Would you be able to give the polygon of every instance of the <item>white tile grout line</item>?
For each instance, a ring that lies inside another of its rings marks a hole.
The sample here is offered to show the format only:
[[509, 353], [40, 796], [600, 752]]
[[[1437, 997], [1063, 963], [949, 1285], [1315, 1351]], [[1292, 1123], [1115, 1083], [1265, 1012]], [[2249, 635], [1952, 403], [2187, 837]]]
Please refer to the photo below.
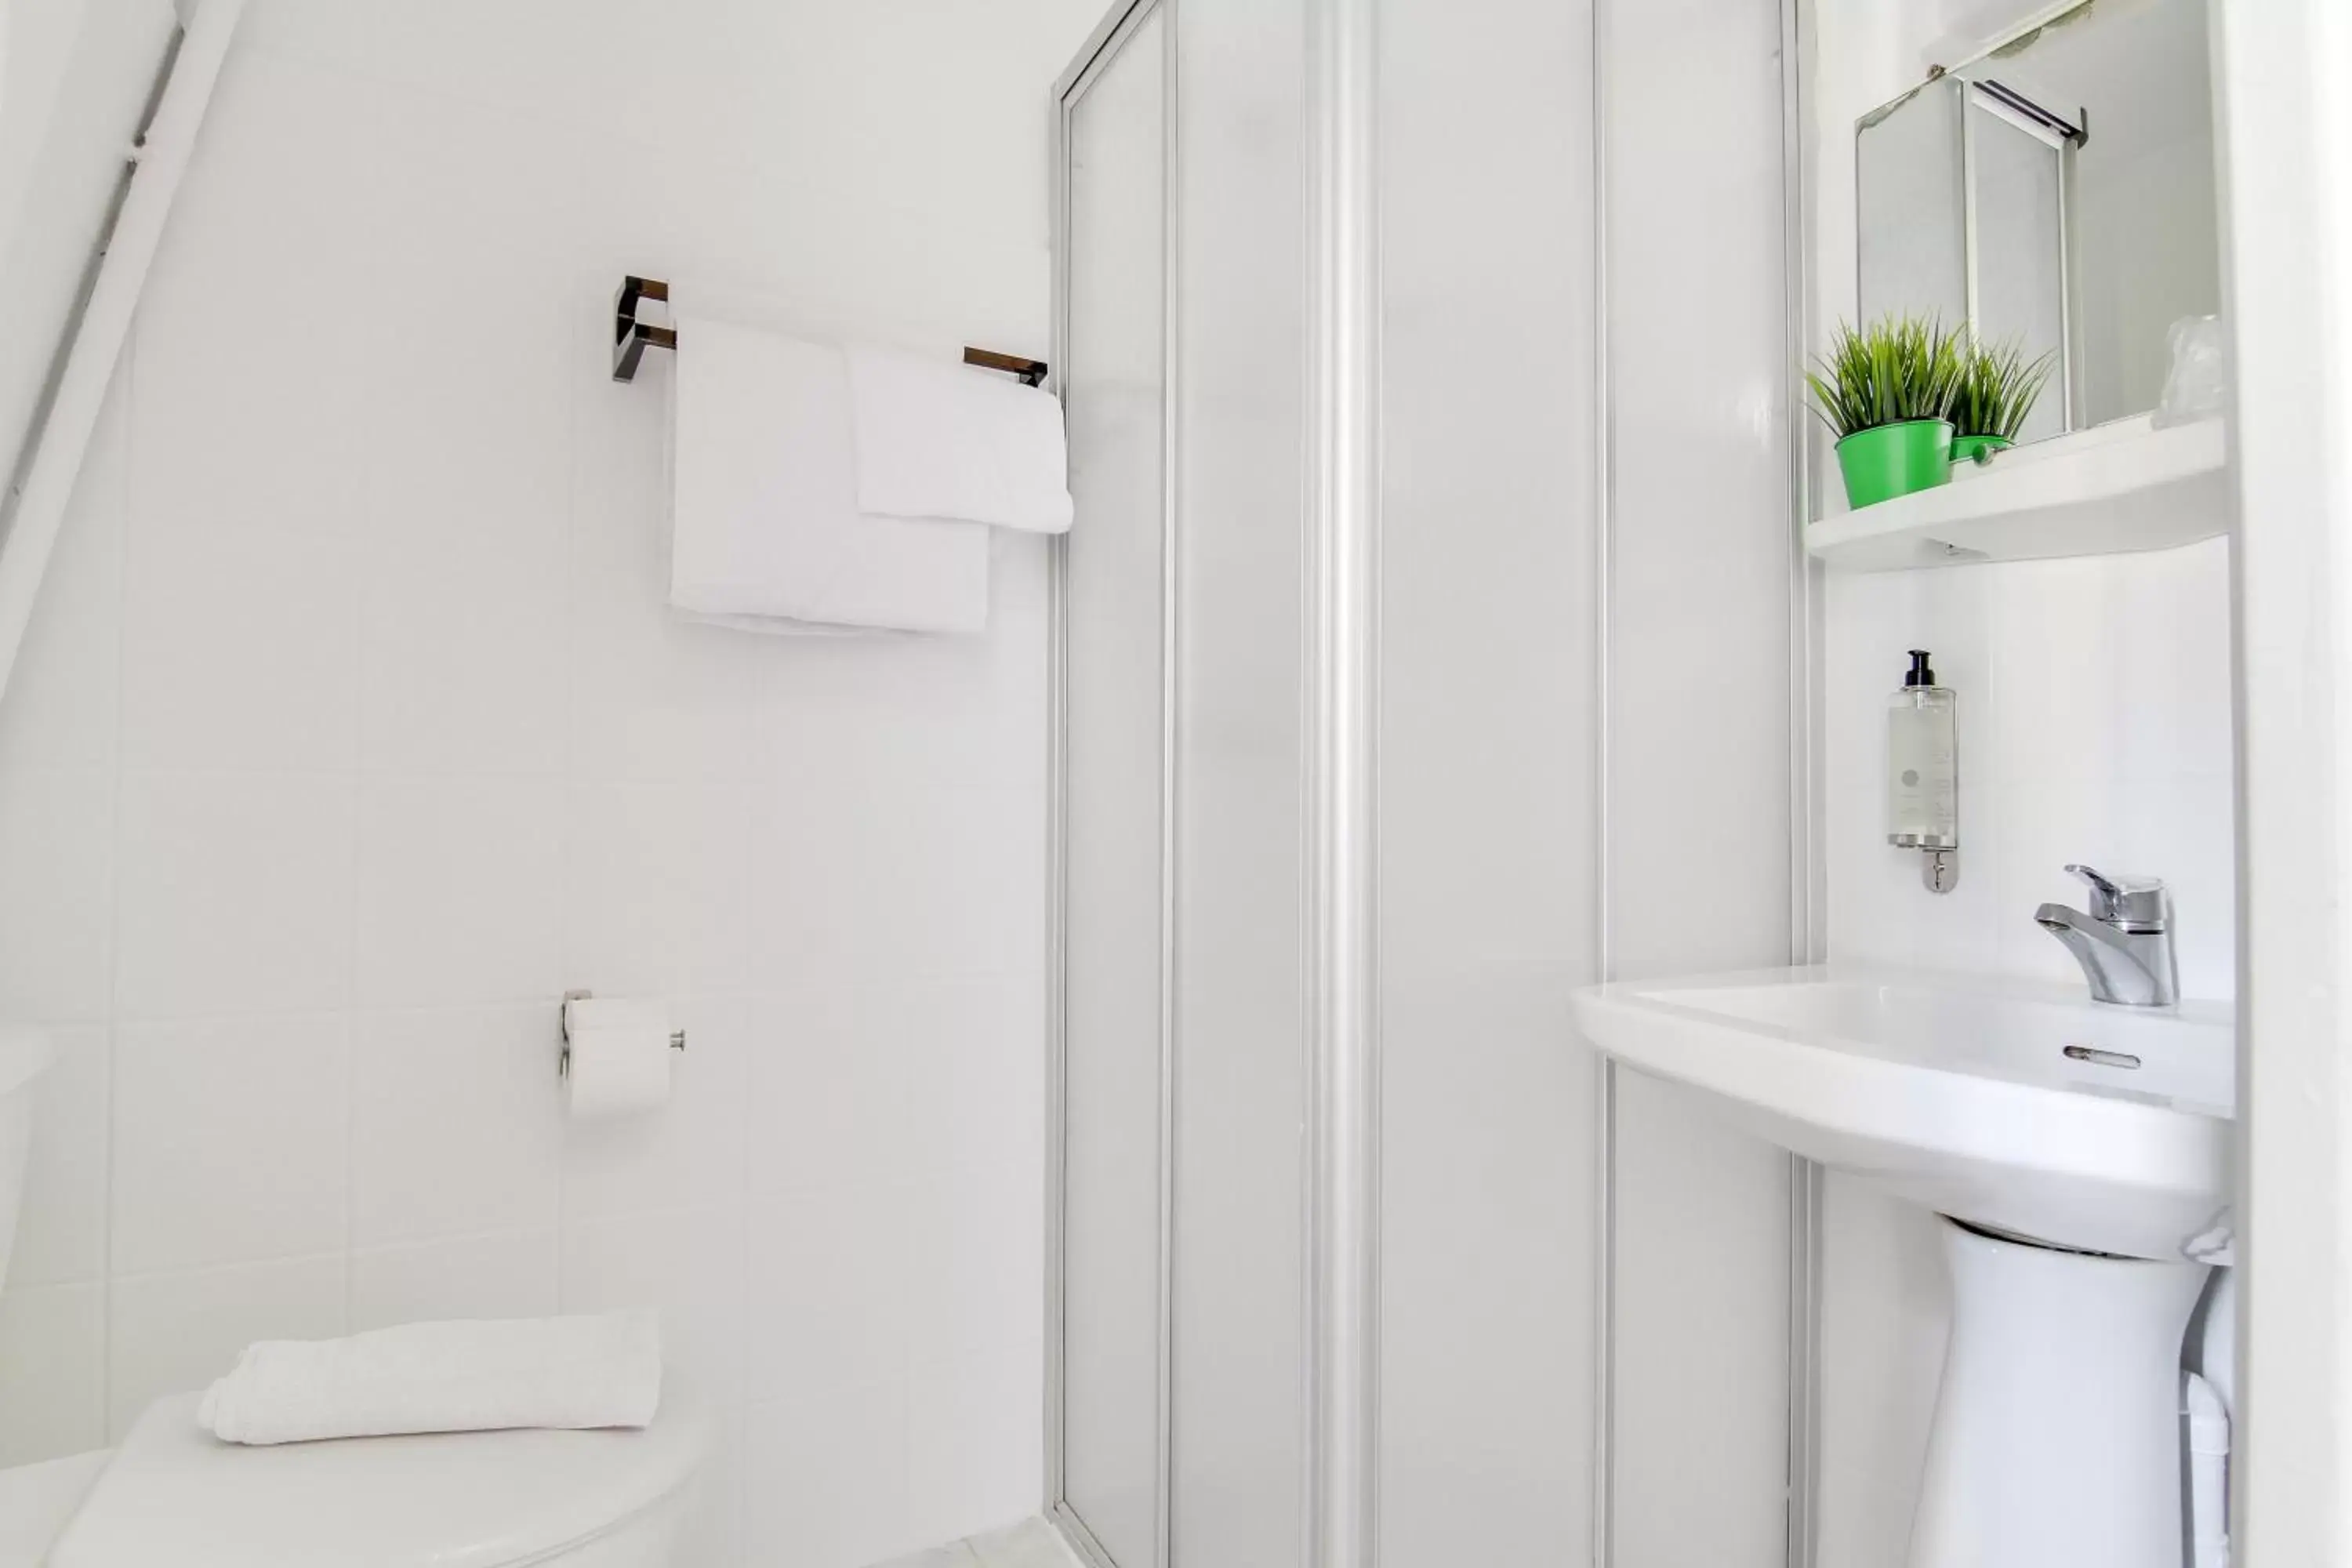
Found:
[[108, 989], [104, 1015], [106, 1065], [100, 1144], [102, 1154], [99, 1237], [99, 1348], [96, 1384], [98, 1429], [102, 1445], [112, 1443], [112, 1382], [114, 1280], [112, 1245], [116, 1215], [116, 1114], [119, 1063], [118, 1042], [124, 901], [121, 889], [127, 710], [124, 690], [129, 636], [128, 590], [135, 507], [135, 445], [141, 321], [133, 316], [115, 371], [123, 379], [117, 413], [117, 546], [114, 564], [115, 661], [112, 684], [114, 746], [108, 764], [110, 802], [107, 864], [108, 904]]
[[[373, 531], [379, 524], [377, 487], [368, 483], [357, 503], [361, 515], [352, 565], [355, 570], [349, 619], [352, 697], [351, 773], [345, 786], [351, 816], [348, 850], [351, 874], [346, 911], [347, 951], [341, 1014], [344, 1058], [341, 1283], [342, 1287], [341, 1332], [351, 1333], [355, 1302], [356, 1155], [359, 1031], [358, 989], [364, 889], [368, 668], [367, 646]], [[363, 400], [358, 408], [343, 410], [364, 428], [369, 424], [371, 405]]]
[[[559, 700], [565, 764], [556, 789], [557, 854], [559, 890], [555, 939], [558, 996], [554, 999], [556, 1046], [562, 1051], [567, 1028], [563, 995], [580, 983], [572, 969], [577, 844], [573, 842], [577, 741], [574, 721], [579, 694], [579, 660], [574, 657], [578, 595], [578, 516], [580, 506], [580, 407], [583, 395], [571, 378], [582, 356], [580, 317], [567, 310], [563, 333], [564, 433], [562, 444], [563, 509], [559, 547], [562, 589], [554, 633], [562, 676]], [[558, 1115], [563, 1121], [557, 1138], [552, 1281], [556, 1312], [569, 1310], [565, 1261], [574, 1132], [560, 1085]]]

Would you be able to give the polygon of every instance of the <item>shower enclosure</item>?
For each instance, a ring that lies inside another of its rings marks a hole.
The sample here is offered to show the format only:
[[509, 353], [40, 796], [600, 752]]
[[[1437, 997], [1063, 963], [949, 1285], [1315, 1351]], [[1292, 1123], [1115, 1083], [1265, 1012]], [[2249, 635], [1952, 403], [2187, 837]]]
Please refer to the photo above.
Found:
[[[1785, 1159], [1689, 1118], [1663, 1089], [1609, 1080], [1571, 1031], [1568, 993], [1604, 973], [1787, 962], [1807, 929], [1794, 864], [1792, 593], [1799, 597], [1784, 261], [1782, 10], [1776, 1], [1591, 8], [1546, 0], [1137, 0], [1108, 16], [1056, 89], [1056, 353], [1079, 517], [1055, 563], [1056, 755], [1048, 1503], [1079, 1548], [1110, 1568], [1265, 1568], [1383, 1563], [1649, 1562], [1670, 1533], [1683, 1560], [1764, 1564], [1788, 1560], [1792, 1180]], [[1667, 815], [1661, 784], [1737, 778], [1698, 821]], [[1649, 125], [1641, 81], [1680, 106], [1681, 127]], [[1707, 1507], [1690, 1508], [1686, 1458], [1710, 1455]], [[1687, 199], [1612, 205], [1614, 184]], [[1703, 344], [1712, 367], [1695, 391], [1686, 361]], [[1612, 375], [1612, 336], [1640, 353]]]

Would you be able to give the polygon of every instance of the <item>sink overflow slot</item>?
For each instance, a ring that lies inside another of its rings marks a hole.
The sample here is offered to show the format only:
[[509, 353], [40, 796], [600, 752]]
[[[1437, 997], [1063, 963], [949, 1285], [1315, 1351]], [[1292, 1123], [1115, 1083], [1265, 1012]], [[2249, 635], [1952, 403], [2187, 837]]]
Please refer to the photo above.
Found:
[[2141, 1058], [2130, 1054], [2105, 1050], [2081, 1045], [2066, 1045], [2062, 1053], [2071, 1059], [2104, 1066], [2133, 1069], [2142, 1067]]

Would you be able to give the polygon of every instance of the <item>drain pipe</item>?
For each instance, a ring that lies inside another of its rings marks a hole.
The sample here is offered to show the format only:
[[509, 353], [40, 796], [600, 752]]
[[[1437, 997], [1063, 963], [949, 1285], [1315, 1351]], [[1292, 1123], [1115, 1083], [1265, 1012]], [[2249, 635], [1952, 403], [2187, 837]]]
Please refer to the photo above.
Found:
[[29, 432], [15, 492], [0, 503], [0, 697], [4, 697], [85, 454], [169, 213], [245, 0], [204, 0], [180, 37], [149, 122], [128, 157], [132, 168], [113, 220], [100, 242], [97, 264], [77, 319], [68, 321], [45, 403]]
[[2227, 1512], [2228, 1467], [2231, 1446], [2231, 1421], [2221, 1396], [2212, 1384], [2195, 1372], [2183, 1372], [2181, 1400], [2189, 1482], [2189, 1511], [2193, 1568], [2227, 1568], [2230, 1554]]

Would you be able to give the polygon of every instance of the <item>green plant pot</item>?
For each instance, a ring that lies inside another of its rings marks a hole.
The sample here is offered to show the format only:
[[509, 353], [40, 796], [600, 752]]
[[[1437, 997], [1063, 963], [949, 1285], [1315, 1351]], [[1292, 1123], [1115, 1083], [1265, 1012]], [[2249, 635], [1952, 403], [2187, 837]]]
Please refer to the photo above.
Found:
[[1954, 428], [1948, 420], [1912, 420], [1874, 427], [1846, 436], [1835, 447], [1851, 508], [1858, 509], [1916, 491], [1948, 483]]
[[1950, 458], [1953, 463], [1987, 461], [1992, 453], [2011, 447], [2015, 443], [2008, 437], [1984, 435], [1957, 437], [1951, 443]]

